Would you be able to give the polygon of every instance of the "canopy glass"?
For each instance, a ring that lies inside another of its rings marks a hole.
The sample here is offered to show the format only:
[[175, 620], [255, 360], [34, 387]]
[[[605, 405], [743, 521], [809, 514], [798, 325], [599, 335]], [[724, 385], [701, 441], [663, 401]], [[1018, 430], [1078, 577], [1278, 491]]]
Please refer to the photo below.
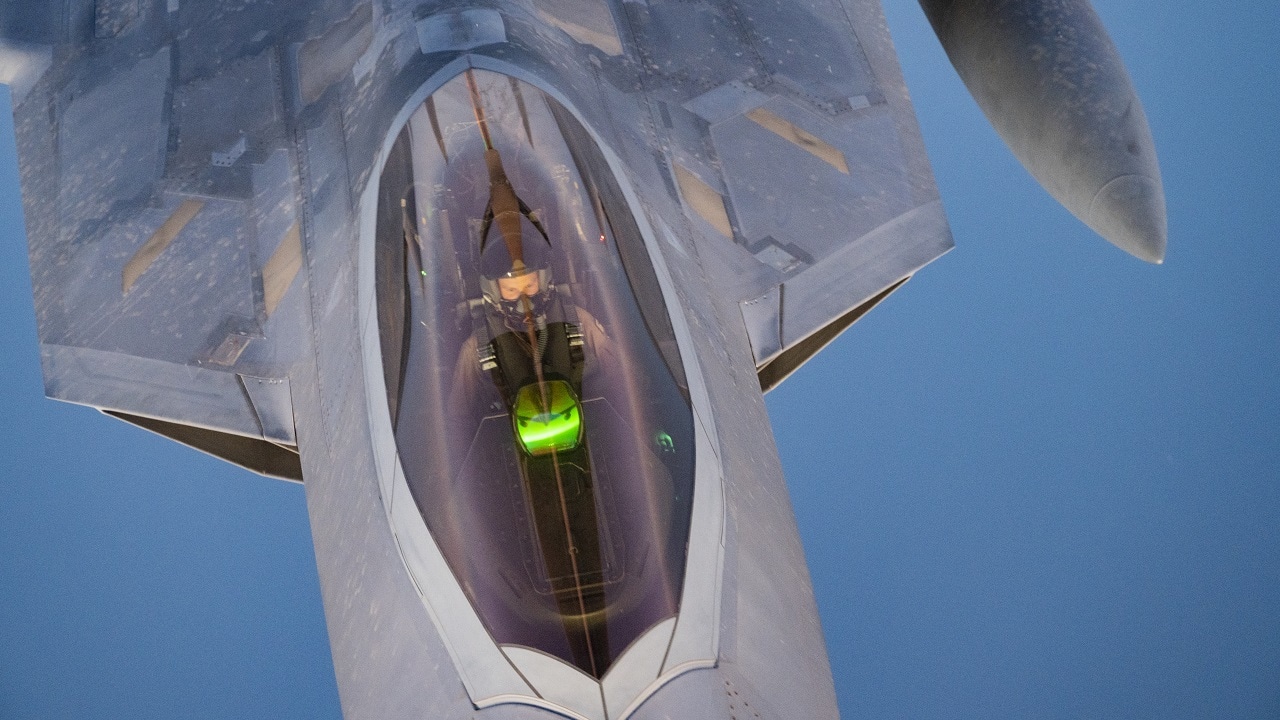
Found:
[[560, 658], [597, 678], [642, 632], [678, 612], [690, 518], [694, 471], [693, 423], [681, 358], [647, 249], [616, 180], [592, 138], [565, 108], [533, 86], [500, 74], [470, 69], [433, 93], [399, 132], [380, 179], [377, 230], [378, 319], [388, 396], [401, 464], [415, 502], [463, 590], [498, 644], [530, 647]]

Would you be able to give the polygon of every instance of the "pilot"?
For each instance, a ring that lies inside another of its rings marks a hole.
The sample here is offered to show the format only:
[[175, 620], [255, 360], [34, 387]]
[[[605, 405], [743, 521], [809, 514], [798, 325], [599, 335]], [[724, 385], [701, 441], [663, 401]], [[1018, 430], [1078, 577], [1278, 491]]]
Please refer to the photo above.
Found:
[[575, 308], [565, 302], [553, 283], [550, 262], [552, 248], [543, 236], [532, 242], [520, 242], [518, 257], [512, 257], [509, 243], [489, 242], [481, 252], [481, 284], [486, 310], [485, 315], [488, 328], [490, 361], [497, 367], [487, 367], [509, 404], [514, 392], [533, 382], [550, 377], [569, 381], [575, 392], [580, 394], [583, 370], [582, 335], [573, 317]]
[[[564, 380], [578, 398], [583, 398], [583, 377], [589, 363], [594, 371], [612, 363], [611, 343], [599, 323], [585, 308], [579, 307], [565, 290], [557, 287], [551, 272], [557, 251], [540, 218], [517, 194], [504, 169], [497, 150], [485, 150], [490, 196], [480, 224], [478, 268], [483, 310], [471, 339], [462, 347], [453, 376], [450, 405], [463, 413], [479, 399], [479, 385], [487, 373], [509, 410], [514, 413], [522, 390], [549, 380]], [[584, 360], [584, 350], [590, 347], [591, 363]]]

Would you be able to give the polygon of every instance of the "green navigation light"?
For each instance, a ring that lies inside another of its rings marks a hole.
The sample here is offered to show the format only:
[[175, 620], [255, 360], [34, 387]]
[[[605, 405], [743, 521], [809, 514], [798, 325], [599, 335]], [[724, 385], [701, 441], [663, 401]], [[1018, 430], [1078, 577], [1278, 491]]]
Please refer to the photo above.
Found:
[[541, 384], [534, 382], [519, 389], [514, 405], [513, 422], [517, 437], [526, 452], [532, 455], [540, 455], [573, 450], [580, 444], [582, 435], [581, 414], [578, 401], [569, 383], [563, 380], [548, 380]]

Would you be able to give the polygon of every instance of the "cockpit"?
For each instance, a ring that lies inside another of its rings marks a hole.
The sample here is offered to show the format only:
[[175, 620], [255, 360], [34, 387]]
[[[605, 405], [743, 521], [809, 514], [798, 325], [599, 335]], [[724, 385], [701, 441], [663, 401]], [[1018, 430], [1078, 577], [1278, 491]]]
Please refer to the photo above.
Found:
[[669, 315], [644, 241], [616, 179], [589, 134], [565, 108], [535, 87], [505, 75], [471, 68], [443, 85], [418, 107], [395, 139], [379, 181], [376, 246], [378, 322], [388, 403], [401, 466], [416, 506], [456, 579], [495, 642], [549, 653], [598, 679], [641, 634], [679, 611], [693, 496], [694, 434], [688, 386]]

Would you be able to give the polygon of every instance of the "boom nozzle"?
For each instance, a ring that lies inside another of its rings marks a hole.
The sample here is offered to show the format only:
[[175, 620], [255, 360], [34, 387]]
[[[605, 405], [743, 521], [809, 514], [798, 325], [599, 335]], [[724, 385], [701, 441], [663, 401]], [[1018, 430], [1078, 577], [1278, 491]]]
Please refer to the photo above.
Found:
[[1158, 164], [1149, 125], [1120, 57], [1088, 0], [919, 0], [954, 67], [985, 114], [1021, 163], [1054, 198], [1109, 242], [1148, 262], [1163, 262], [1167, 236], [1166, 208]]

